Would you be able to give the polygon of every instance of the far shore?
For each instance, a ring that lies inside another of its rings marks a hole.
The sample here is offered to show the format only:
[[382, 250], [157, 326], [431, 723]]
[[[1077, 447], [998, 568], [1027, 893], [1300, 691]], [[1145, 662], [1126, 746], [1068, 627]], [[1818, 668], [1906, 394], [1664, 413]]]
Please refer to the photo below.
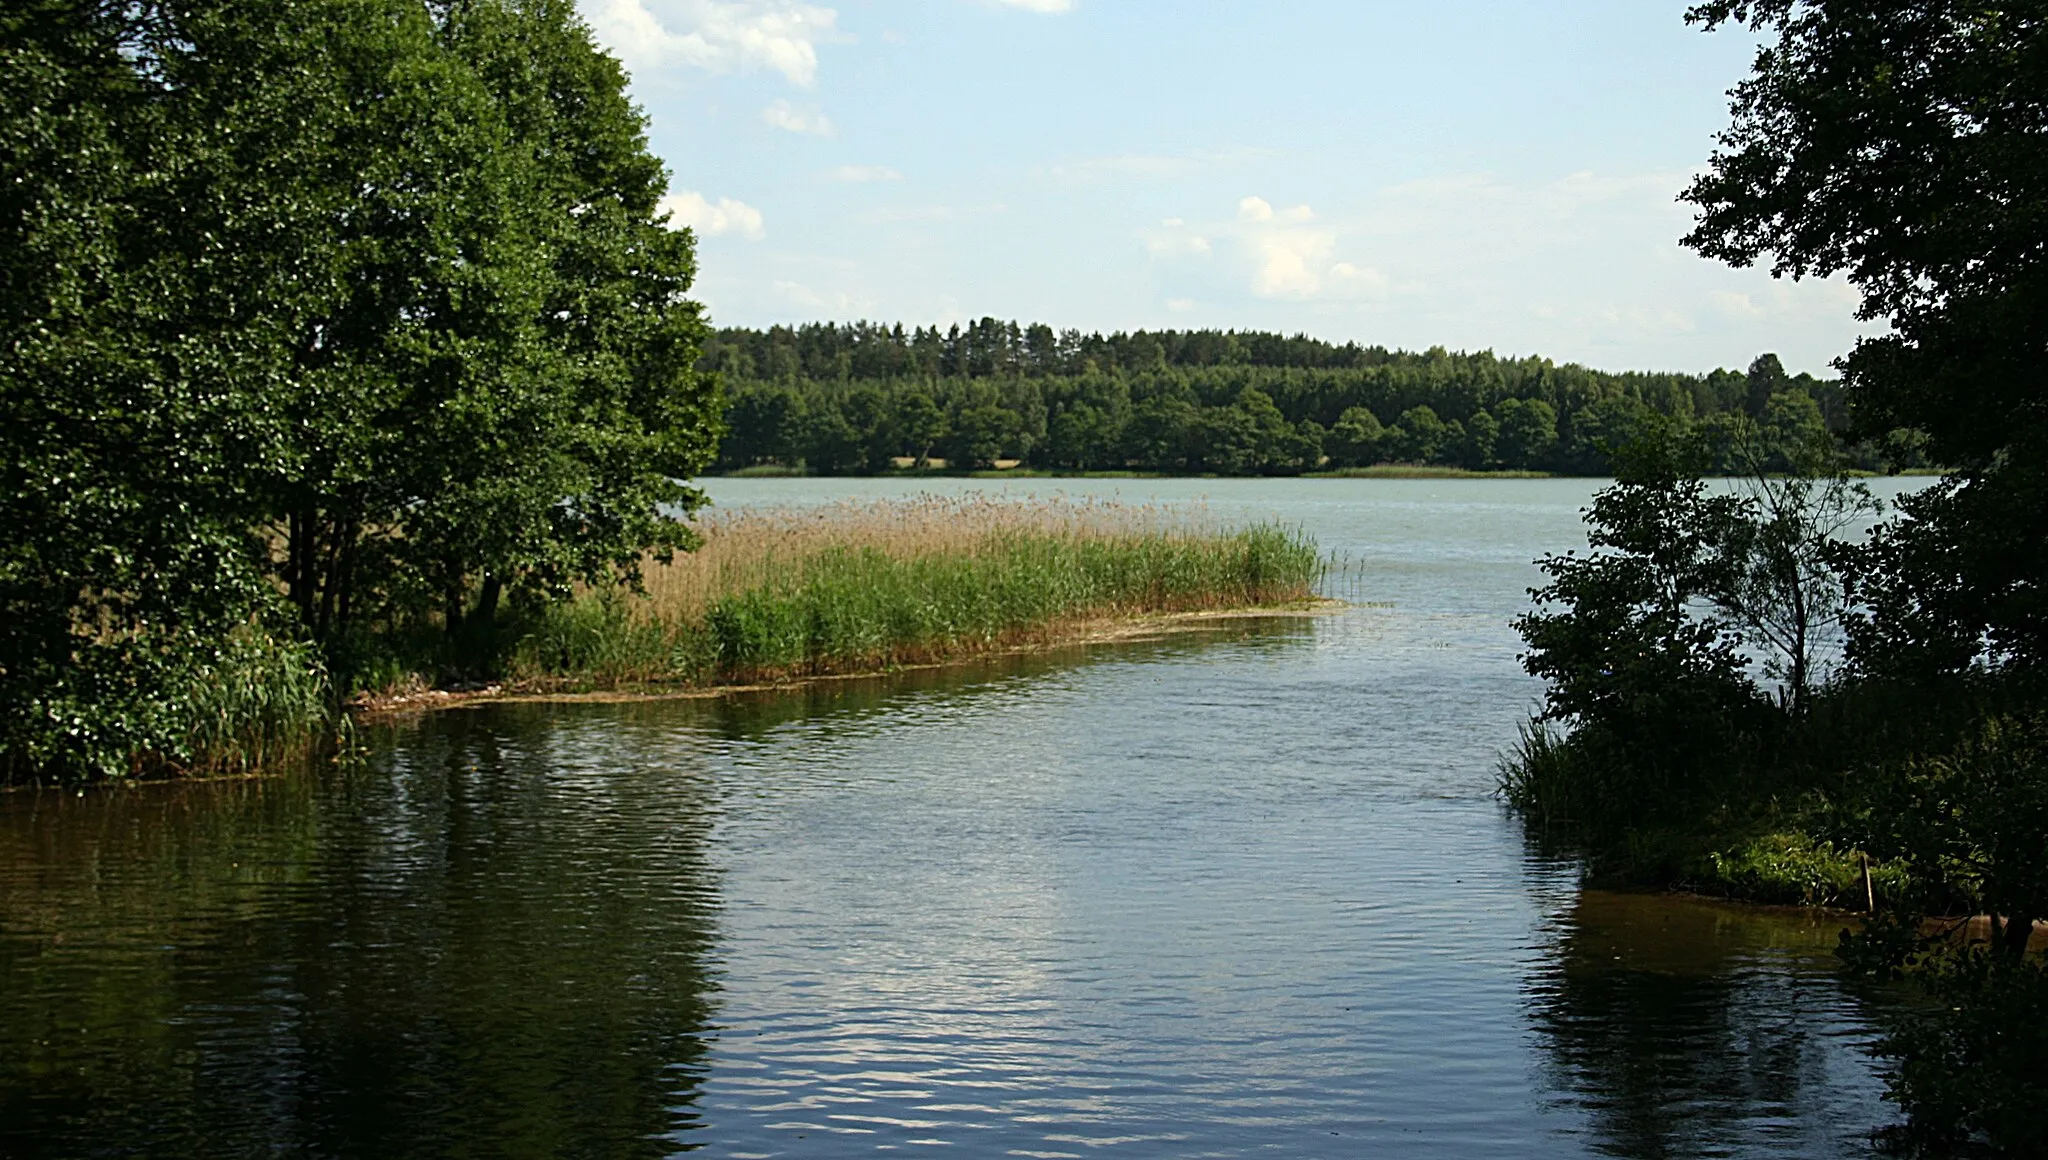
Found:
[[1073, 470], [999, 466], [992, 468], [959, 471], [942, 466], [920, 468], [899, 466], [873, 475], [817, 475], [805, 469], [766, 465], [743, 468], [728, 472], [707, 474], [701, 478], [928, 478], [981, 479], [1269, 479], [1299, 478], [1322, 479], [1363, 478], [1435, 479], [1447, 478], [1496, 479], [1563, 478], [1555, 473], [1531, 471], [1480, 471], [1433, 465], [1389, 464], [1282, 475], [1237, 476], [1214, 473], [1174, 473], [1131, 470]]
[[[1518, 480], [1575, 478], [1601, 479], [1605, 476], [1575, 476], [1552, 472], [1517, 470], [1476, 470], [1435, 465], [1381, 464], [1368, 467], [1343, 468], [1287, 475], [1225, 475], [1214, 473], [1173, 473], [1130, 470], [1070, 470], [1029, 468], [1020, 466], [958, 471], [944, 467], [898, 467], [871, 475], [818, 475], [805, 469], [770, 465], [754, 466], [721, 473], [708, 473], [698, 478], [881, 479], [1199, 479], [1204, 480], [1227, 479], [1425, 479]], [[1853, 471], [1848, 474], [1858, 478], [1886, 478], [1886, 474], [1914, 478], [1939, 478], [1950, 473], [1937, 468], [1918, 468], [1889, 473]]]

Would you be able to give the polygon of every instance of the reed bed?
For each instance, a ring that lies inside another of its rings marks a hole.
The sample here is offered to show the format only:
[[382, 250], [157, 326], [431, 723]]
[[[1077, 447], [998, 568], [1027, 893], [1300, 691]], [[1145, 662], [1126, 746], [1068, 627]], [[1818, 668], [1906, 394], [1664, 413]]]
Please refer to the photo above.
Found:
[[704, 546], [667, 564], [647, 563], [643, 594], [598, 592], [545, 614], [516, 650], [515, 674], [530, 681], [563, 680], [587, 687], [750, 683], [924, 663], [1062, 635], [1081, 622], [1162, 613], [1278, 606], [1311, 598], [1322, 567], [1314, 544], [1298, 532], [1268, 524], [1229, 530], [1200, 515], [1097, 502], [1016, 502], [929, 499], [713, 515], [697, 524]]

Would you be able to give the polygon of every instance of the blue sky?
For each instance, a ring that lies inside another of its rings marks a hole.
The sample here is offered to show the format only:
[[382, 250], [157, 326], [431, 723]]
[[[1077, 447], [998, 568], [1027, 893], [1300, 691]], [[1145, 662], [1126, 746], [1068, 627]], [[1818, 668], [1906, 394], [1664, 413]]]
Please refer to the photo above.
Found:
[[580, 0], [596, 36], [628, 65], [657, 150], [673, 171], [670, 206], [700, 236], [700, 295], [721, 325], [866, 319], [943, 324], [989, 315], [1091, 330], [1179, 327], [1269, 329], [1409, 348], [1490, 349], [1607, 367], [1706, 370], [1776, 350], [1791, 369], [1822, 372], [1859, 334], [1853, 290], [1839, 281], [1794, 283], [1704, 260], [1678, 246], [1691, 212], [1673, 198], [1704, 163], [1755, 45], [1740, 32], [1705, 35], [1683, 23], [1684, 3], [1637, 0], [1273, 0], [1260, 4], [1170, 0]]

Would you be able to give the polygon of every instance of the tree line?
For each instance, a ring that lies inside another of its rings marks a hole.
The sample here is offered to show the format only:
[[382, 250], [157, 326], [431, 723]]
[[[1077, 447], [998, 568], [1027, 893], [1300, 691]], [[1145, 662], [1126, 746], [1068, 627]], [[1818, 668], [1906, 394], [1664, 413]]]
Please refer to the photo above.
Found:
[[196, 761], [193, 721], [217, 716], [291, 717], [266, 690], [305, 688], [308, 671], [345, 683], [414, 630], [439, 638], [488, 637], [503, 605], [559, 599], [577, 582], [604, 583], [685, 538], [670, 514], [698, 500], [679, 480], [708, 464], [719, 422], [716, 388], [695, 371], [706, 326], [687, 293], [695, 273], [693, 240], [657, 212], [668, 183], [617, 62], [596, 47], [569, 0], [23, 0], [0, 11], [0, 597], [0, 775], [120, 772], [143, 760]]
[[[1290, 474], [1391, 463], [1588, 475], [1608, 473], [1610, 452], [1654, 421], [1696, 428], [1722, 450], [1716, 470], [1735, 471], [1737, 434], [1748, 425], [1762, 429], [1782, 464], [1820, 433], [1846, 430], [1849, 418], [1839, 382], [1787, 374], [1776, 355], [1761, 355], [1742, 372], [1616, 374], [1539, 359], [1432, 350], [1416, 353], [1260, 332], [1177, 331], [1095, 334], [985, 319], [945, 330], [865, 323], [721, 330], [707, 343], [702, 367], [721, 374], [729, 403], [717, 467], [727, 471], [770, 465], [828, 474], [879, 473], [901, 463], [976, 470], [1004, 460], [1059, 471], [1121, 470], [1228, 475]], [[1904, 430], [1860, 439], [1850, 454], [1866, 470], [1925, 466], [1921, 439]]]

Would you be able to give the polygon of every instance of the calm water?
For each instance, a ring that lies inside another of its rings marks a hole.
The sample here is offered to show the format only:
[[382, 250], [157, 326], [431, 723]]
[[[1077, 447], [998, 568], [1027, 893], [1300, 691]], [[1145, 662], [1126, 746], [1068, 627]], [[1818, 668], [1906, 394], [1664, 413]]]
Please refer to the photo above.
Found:
[[[1581, 890], [1572, 867], [1540, 856], [1490, 798], [1496, 756], [1536, 697], [1509, 627], [1542, 551], [1577, 545], [1584, 481], [1036, 482], [1007, 490], [1112, 496], [1299, 523], [1355, 565], [1357, 607], [1324, 618], [1248, 621], [1213, 631], [767, 696], [649, 704], [496, 706], [444, 713], [366, 732], [362, 763], [260, 781], [0, 796], [0, 1156], [653, 1156], [694, 1149], [734, 1157], [950, 1152], [973, 1156], [1830, 1156], [1862, 1154], [1870, 1128], [1889, 1120], [1869, 1044], [1871, 1000], [1842, 985], [1829, 958], [1835, 926], [1804, 916]], [[940, 486], [713, 480], [721, 504], [818, 502]]]

